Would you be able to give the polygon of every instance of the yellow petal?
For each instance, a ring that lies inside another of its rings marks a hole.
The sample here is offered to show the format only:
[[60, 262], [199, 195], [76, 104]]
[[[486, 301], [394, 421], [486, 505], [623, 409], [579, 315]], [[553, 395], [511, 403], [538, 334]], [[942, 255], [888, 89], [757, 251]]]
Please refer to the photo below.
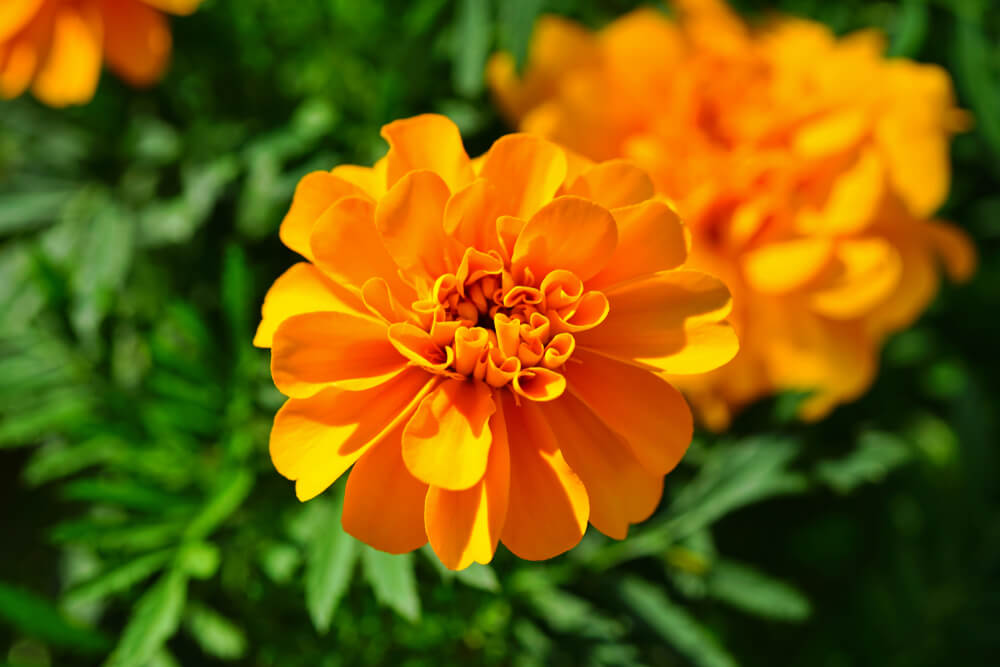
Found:
[[379, 202], [375, 214], [375, 222], [384, 246], [399, 268], [412, 280], [426, 289], [440, 276], [448, 271], [446, 244], [443, 223], [444, 210], [450, 194], [447, 185], [438, 175], [429, 171], [414, 171], [407, 174], [398, 181]]
[[488, 422], [495, 409], [491, 389], [480, 381], [450, 379], [445, 381], [430, 395], [424, 399], [407, 425], [403, 437], [403, 457], [410, 472], [420, 480], [433, 486], [449, 490], [462, 490], [470, 488], [482, 479], [486, 469], [492, 437]]
[[553, 201], [538, 211], [522, 229], [513, 248], [512, 269], [515, 276], [521, 276], [526, 268], [531, 270], [533, 275], [540, 279], [553, 270], [560, 269], [571, 271], [581, 280], [586, 280], [598, 273], [608, 262], [614, 253], [617, 242], [617, 230], [614, 218], [606, 209], [581, 198], [565, 195]]
[[554, 144], [537, 136], [522, 134], [511, 134], [501, 138], [494, 143], [485, 156], [479, 176], [489, 181], [497, 188], [500, 213], [527, 219], [552, 199], [562, 185], [567, 173], [567, 162], [563, 151]]
[[552, 431], [567, 462], [585, 484], [590, 503], [590, 522], [603, 533], [616, 539], [625, 539], [629, 524], [647, 519], [657, 507], [662, 493], [663, 477], [646, 471], [632, 454], [627, 444], [594, 415], [592, 411], [569, 393], [550, 403], [536, 403]]
[[489, 427], [493, 435], [486, 472], [483, 478], [471, 488], [461, 491], [451, 491], [430, 486], [426, 497], [424, 514], [426, 531], [432, 548], [444, 565], [453, 570], [461, 570], [476, 562], [486, 564], [492, 560], [506, 519], [510, 478], [510, 465], [507, 435], [503, 417], [499, 410], [491, 418]]
[[653, 184], [646, 172], [627, 160], [618, 159], [603, 162], [585, 169], [567, 190], [566, 194], [575, 195], [593, 202], [607, 209], [611, 209], [639, 204], [653, 197], [655, 193]]
[[406, 361], [387, 340], [387, 326], [378, 320], [334, 312], [314, 312], [294, 316], [284, 321], [274, 333], [271, 364], [272, 377], [279, 391], [292, 398], [306, 398], [329, 386], [352, 390], [359, 390], [379, 385], [389, 380], [405, 368]]
[[805, 158], [815, 158], [848, 151], [855, 147], [871, 128], [870, 119], [862, 108], [850, 107], [845, 109], [839, 109], [813, 120], [798, 130], [793, 139], [794, 150]]
[[371, 447], [407, 420], [423, 397], [433, 386], [435, 379], [419, 369], [409, 369], [383, 385], [354, 393], [329, 387], [310, 398], [288, 400], [276, 415], [270, 438], [270, 455], [277, 471], [287, 478], [296, 481], [296, 492], [299, 499], [305, 501], [321, 493], [332, 484]]
[[887, 240], [875, 238], [840, 241], [836, 247], [837, 270], [830, 283], [810, 295], [810, 303], [817, 312], [836, 319], [848, 319], [861, 316], [886, 300], [898, 284], [902, 269], [899, 254]]
[[101, 17], [94, 7], [87, 5], [82, 6], [64, 5], [58, 9], [53, 27], [51, 46], [35, 77], [33, 87], [34, 94], [42, 101], [50, 106], [59, 107], [88, 102], [94, 95], [100, 74], [102, 54], [103, 26]]
[[946, 223], [930, 222], [929, 227], [929, 233], [940, 258], [943, 262], [949, 277], [956, 282], [964, 282], [970, 279], [975, 272], [977, 260], [975, 247], [971, 239], [962, 229]]
[[133, 85], [144, 86], [152, 84], [160, 78], [168, 62], [172, 42], [168, 24], [164, 16], [149, 6], [129, 0], [103, 0], [104, 32], [104, 50], [108, 65], [122, 78]]
[[342, 522], [345, 531], [376, 549], [390, 553], [406, 553], [422, 546], [427, 542], [423, 519], [424, 501], [427, 491], [427, 485], [414, 478], [406, 468], [401, 455], [401, 427], [397, 429], [365, 453], [352, 469], [346, 486]]
[[496, 223], [499, 215], [498, 189], [485, 179], [478, 179], [450, 197], [445, 208], [444, 225], [445, 233], [457, 242], [456, 259], [460, 260], [460, 252], [467, 248], [474, 248], [482, 252], [493, 250], [502, 253], [502, 247], [498, 237]]
[[386, 193], [386, 160], [384, 157], [375, 163], [374, 167], [366, 167], [347, 164], [338, 166], [331, 170], [331, 174], [358, 187], [375, 201], [380, 198]]
[[0, 5], [0, 43], [4, 42], [24, 27], [35, 15], [41, 6], [44, 0], [5, 0]]
[[678, 267], [685, 261], [687, 254], [687, 244], [683, 225], [675, 212], [667, 205], [658, 201], [648, 201], [636, 205], [615, 209], [611, 211], [617, 226], [618, 242], [614, 253], [606, 266], [586, 283], [589, 288], [603, 289], [625, 281]]
[[577, 544], [585, 532], [590, 512], [590, 505], [587, 491], [579, 477], [567, 464], [551, 431], [539, 412], [529, 402], [517, 407], [509, 392], [503, 392], [503, 410], [510, 446], [510, 490], [506, 520], [502, 534], [502, 541], [508, 549], [521, 558], [529, 560], [544, 560], [563, 553]]
[[281, 224], [279, 231], [279, 237], [286, 246], [311, 260], [310, 238], [314, 224], [325, 211], [342, 197], [351, 196], [364, 196], [364, 192], [352, 184], [327, 172], [315, 171], [302, 178], [296, 189], [291, 207]]
[[[638, 461], [651, 473], [665, 475], [675, 467], [687, 450], [693, 434], [693, 422], [690, 410], [680, 392], [663, 379], [647, 371], [581, 350], [573, 357], [577, 363], [568, 364], [564, 371], [572, 394], [583, 402], [605, 424], [623, 438]], [[634, 400], [636, 396], [642, 396], [641, 401]]]
[[448, 186], [453, 193], [468, 184], [474, 178], [469, 158], [463, 146], [460, 133], [456, 125], [445, 116], [430, 114], [418, 116], [395, 121], [383, 127], [381, 134], [391, 146], [387, 155], [387, 187], [391, 188], [398, 180], [411, 171], [428, 170], [437, 174]]
[[743, 257], [743, 271], [747, 281], [754, 289], [767, 293], [785, 293], [804, 287], [821, 275], [830, 265], [834, 257], [834, 242], [826, 238], [803, 238], [764, 245], [749, 252]]
[[141, 0], [146, 4], [166, 12], [178, 15], [186, 15], [192, 13], [196, 10], [203, 0]]
[[880, 120], [876, 129], [878, 143], [887, 165], [890, 179], [894, 187], [916, 217], [925, 218], [933, 214], [944, 202], [950, 186], [949, 135], [937, 128], [927, 126], [920, 121], [888, 114]]
[[254, 346], [267, 348], [271, 346], [274, 333], [283, 321], [295, 315], [311, 312], [328, 311], [356, 314], [364, 314], [363, 304], [351, 293], [331, 281], [312, 265], [302, 262], [294, 265], [278, 278], [266, 294], [262, 310], [262, 318], [253, 341]]

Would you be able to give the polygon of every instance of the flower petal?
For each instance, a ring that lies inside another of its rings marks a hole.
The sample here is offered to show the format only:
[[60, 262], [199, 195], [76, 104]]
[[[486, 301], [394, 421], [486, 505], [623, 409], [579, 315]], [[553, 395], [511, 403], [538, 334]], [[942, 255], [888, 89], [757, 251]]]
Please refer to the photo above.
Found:
[[432, 389], [435, 379], [419, 369], [409, 369], [382, 385], [356, 393], [328, 387], [309, 399], [288, 399], [275, 416], [269, 447], [272, 461], [279, 473], [295, 482], [298, 499], [306, 501], [321, 493], [332, 484], [371, 447], [407, 420], [423, 397]]
[[358, 290], [371, 278], [378, 277], [384, 279], [395, 297], [408, 304], [415, 300], [416, 294], [399, 276], [398, 268], [386, 250], [375, 226], [375, 205], [367, 198], [348, 196], [340, 199], [324, 211], [315, 221], [309, 243], [312, 255], [317, 266], [337, 282]]
[[[665, 380], [649, 372], [581, 349], [573, 359], [582, 363], [568, 364], [564, 370], [569, 386], [569, 391], [590, 409], [605, 424], [623, 438], [640, 464], [652, 474], [666, 475], [675, 467], [687, 450], [693, 434], [693, 422], [691, 412], [681, 393]], [[634, 400], [636, 396], [642, 396], [642, 401]]]
[[169, 27], [163, 15], [147, 5], [128, 0], [103, 0], [102, 10], [105, 24], [104, 51], [108, 65], [121, 77], [133, 85], [140, 86], [150, 85], [160, 78], [168, 62], [172, 42]]
[[510, 466], [506, 428], [502, 413], [498, 410], [491, 418], [489, 427], [493, 435], [486, 472], [482, 479], [470, 488], [462, 491], [451, 491], [431, 486], [426, 496], [424, 515], [426, 533], [432, 547], [442, 563], [452, 570], [462, 570], [474, 562], [486, 564], [492, 560], [506, 519], [510, 478]]
[[950, 279], [956, 282], [963, 282], [969, 280], [975, 272], [977, 260], [975, 247], [970, 237], [960, 227], [940, 222], [930, 222], [928, 229], [929, 235]]
[[408, 468], [415, 477], [433, 486], [450, 490], [463, 490], [471, 487], [481, 480], [486, 470], [492, 435], [487, 422], [496, 409], [490, 388], [480, 381], [450, 379], [445, 381], [430, 395], [424, 399], [403, 432], [403, 457]]
[[196, 10], [203, 0], [141, 0], [146, 4], [166, 12], [178, 15], [185, 15], [193, 13]]
[[0, 45], [0, 97], [7, 99], [17, 97], [28, 88], [48, 49], [54, 16], [54, 9], [47, 5], [42, 7], [20, 32], [7, 42]]
[[0, 5], [0, 43], [5, 41], [20, 30], [31, 20], [42, 5], [43, 0], [5, 0]]
[[367, 451], [355, 465], [347, 481], [342, 519], [342, 526], [346, 532], [376, 549], [390, 553], [406, 553], [422, 546], [427, 542], [423, 519], [424, 501], [428, 486], [412, 476], [403, 462], [400, 449], [402, 428], [397, 428], [382, 441]]
[[94, 7], [86, 6], [63, 5], [59, 8], [55, 18], [49, 51], [42, 62], [33, 82], [33, 91], [40, 100], [53, 107], [60, 107], [88, 102], [94, 95], [100, 75], [102, 56], [103, 25], [101, 17]]
[[876, 238], [861, 238], [841, 241], [836, 245], [836, 273], [828, 285], [810, 295], [810, 302], [816, 311], [834, 319], [849, 319], [858, 317], [875, 308], [889, 297], [899, 283], [902, 267], [898, 251], [887, 240]]
[[586, 280], [598, 273], [608, 262], [614, 253], [617, 242], [617, 231], [615, 220], [607, 210], [587, 200], [571, 196], [564, 196], [552, 201], [537, 212], [522, 229], [513, 248], [512, 267], [515, 276], [521, 276], [527, 267], [539, 281], [552, 270], [561, 269], [572, 271], [580, 280]]
[[447, 185], [437, 174], [429, 171], [414, 171], [403, 176], [378, 203], [375, 214], [375, 222], [384, 246], [399, 268], [413, 280], [425, 287], [431, 285], [436, 278], [447, 272], [446, 250], [447, 246], [443, 225], [444, 210], [450, 195]]
[[364, 192], [356, 186], [326, 171], [316, 171], [304, 176], [297, 185], [292, 204], [279, 229], [279, 237], [286, 246], [311, 260], [310, 238], [314, 224], [325, 211], [342, 197], [351, 196], [364, 196]]
[[460, 261], [465, 248], [473, 248], [486, 253], [491, 250], [503, 253], [497, 232], [496, 221], [499, 216], [498, 192], [496, 187], [485, 179], [477, 179], [451, 196], [446, 205], [443, 224], [446, 234], [456, 241], [458, 247], [455, 252], [456, 261]]
[[353, 391], [378, 386], [405, 369], [406, 361], [388, 341], [386, 324], [378, 320], [335, 312], [313, 312], [293, 316], [282, 323], [274, 334], [271, 363], [272, 377], [279, 391], [292, 398], [305, 398], [330, 385]]
[[266, 348], [271, 346], [274, 333], [283, 321], [295, 315], [311, 312], [329, 311], [353, 314], [364, 314], [363, 305], [354, 295], [328, 279], [316, 267], [301, 261], [291, 267], [277, 279], [268, 291], [262, 307], [262, 318], [253, 341], [254, 346]]
[[502, 392], [503, 416], [507, 426], [510, 454], [510, 491], [506, 521], [501, 538], [507, 548], [521, 558], [529, 560], [544, 560], [563, 553], [577, 544], [585, 533], [590, 511], [590, 503], [585, 485], [566, 462], [552, 433], [539, 411], [530, 402], [518, 407], [509, 392]]
[[647, 519], [656, 508], [662, 494], [663, 476], [649, 472], [641, 466], [623, 440], [598, 419], [590, 409], [568, 393], [555, 401], [538, 405], [554, 435], [567, 462], [584, 483], [590, 500], [590, 522], [601, 532], [616, 539], [625, 539], [629, 524]]
[[611, 209], [635, 205], [650, 199], [655, 193], [653, 184], [646, 172], [627, 160], [617, 159], [600, 163], [585, 170], [566, 191], [566, 194], [575, 195], [593, 202], [607, 209]]
[[454, 192], [471, 182], [474, 176], [469, 158], [464, 148], [459, 130], [451, 120], [441, 115], [426, 114], [395, 121], [384, 126], [381, 133], [390, 146], [387, 156], [387, 187], [391, 188], [398, 180], [411, 171], [428, 170], [437, 174], [447, 185]]
[[553, 197], [562, 185], [567, 173], [567, 162], [563, 151], [553, 143], [536, 136], [524, 134], [511, 134], [498, 139], [486, 154], [479, 175], [497, 186], [501, 213], [522, 218], [529, 218]]
[[675, 268], [683, 264], [687, 256], [687, 241], [684, 227], [677, 214], [665, 203], [657, 201], [647, 201], [642, 203], [612, 210], [612, 215], [616, 223], [618, 239], [614, 254], [602, 270], [587, 282], [588, 288], [604, 288], [635, 278]]
[[337, 166], [331, 170], [331, 174], [358, 187], [369, 196], [376, 200], [382, 197], [386, 191], [386, 157], [377, 160], [373, 167], [366, 167], [348, 164]]
[[753, 288], [766, 293], [785, 293], [804, 287], [821, 276], [834, 259], [834, 242], [829, 238], [801, 238], [762, 246], [746, 254], [743, 259], [743, 271], [748, 282]]

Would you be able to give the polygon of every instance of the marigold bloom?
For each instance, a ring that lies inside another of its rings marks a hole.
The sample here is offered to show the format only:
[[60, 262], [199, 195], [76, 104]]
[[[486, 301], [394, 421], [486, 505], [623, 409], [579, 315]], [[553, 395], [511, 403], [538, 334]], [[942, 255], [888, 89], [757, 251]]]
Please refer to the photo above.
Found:
[[608, 536], [623, 538], [630, 524], [644, 519], [658, 506], [664, 477], [684, 455], [692, 434], [692, 418], [682, 395], [657, 373], [692, 374], [716, 368], [735, 356], [737, 341], [725, 318], [730, 308], [730, 292], [715, 277], [679, 268], [687, 256], [687, 237], [672, 208], [653, 198], [653, 185], [644, 172], [620, 159], [595, 165], [530, 134], [503, 136], [481, 159], [469, 160], [456, 127], [443, 116], [425, 115], [388, 124], [382, 132], [391, 149], [372, 169], [349, 165], [303, 177], [279, 234], [284, 243], [310, 261], [295, 265], [277, 280], [266, 297], [255, 345], [272, 348], [272, 377], [288, 400], [275, 417], [269, 449], [277, 471], [294, 481], [302, 501], [318, 495], [349, 469], [342, 523], [347, 532], [381, 550], [402, 554], [429, 542], [444, 564], [456, 569], [491, 560], [499, 540], [523, 559], [545, 559], [566, 551], [580, 541], [588, 521]]
[[735, 408], [779, 390], [812, 391], [800, 408], [803, 418], [820, 418], [837, 404], [858, 397], [874, 379], [879, 349], [886, 336], [912, 322], [934, 297], [940, 260], [955, 280], [969, 276], [975, 263], [971, 245], [956, 228], [928, 219], [943, 202], [949, 187], [948, 146], [951, 134], [968, 122], [956, 107], [949, 77], [942, 68], [883, 58], [882, 36], [866, 31], [837, 40], [822, 24], [780, 16], [760, 29], [751, 29], [718, 0], [681, 0], [677, 22], [651, 9], [628, 14], [596, 33], [554, 16], [539, 21], [523, 78], [517, 77], [510, 56], [498, 53], [490, 62], [488, 75], [502, 109], [526, 131], [547, 136], [595, 160], [629, 157], [649, 172], [660, 191], [673, 201], [694, 236], [690, 266], [719, 275], [734, 292], [733, 322], [741, 339], [740, 355], [724, 369], [680, 383], [709, 427], [724, 428]]
[[0, 5], [0, 98], [18, 97], [30, 86], [38, 99], [51, 106], [60, 107], [88, 102], [95, 92], [103, 59], [123, 79], [135, 86], [149, 85], [158, 80], [166, 65], [171, 48], [171, 36], [167, 22], [161, 11], [184, 15], [193, 12], [202, 0], [1, 0]]

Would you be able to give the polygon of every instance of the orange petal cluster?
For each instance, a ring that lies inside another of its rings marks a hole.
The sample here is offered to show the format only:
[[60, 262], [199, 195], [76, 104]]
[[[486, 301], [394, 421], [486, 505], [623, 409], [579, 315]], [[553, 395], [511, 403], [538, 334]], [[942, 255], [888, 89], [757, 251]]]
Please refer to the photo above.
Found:
[[1, 0], [0, 5], [0, 97], [9, 99], [20, 95], [30, 87], [39, 100], [54, 107], [86, 103], [94, 96], [103, 60], [123, 79], [135, 86], [149, 85], [159, 79], [167, 63], [171, 48], [171, 36], [166, 19], [161, 12], [188, 14], [196, 9], [202, 0]]
[[950, 79], [942, 68], [885, 58], [882, 36], [869, 30], [839, 39], [818, 23], [783, 17], [752, 30], [719, 0], [676, 0], [676, 21], [652, 9], [634, 11], [595, 33], [553, 16], [539, 21], [523, 77], [519, 77], [508, 54], [497, 54], [487, 72], [501, 107], [525, 131], [541, 134], [593, 159], [630, 158], [649, 172], [659, 191], [673, 201], [691, 230], [694, 244], [689, 266], [720, 276], [733, 290], [741, 351], [733, 363], [713, 373], [681, 382], [707, 426], [724, 429], [736, 409], [760, 397], [784, 390], [810, 392], [800, 409], [803, 418], [816, 419], [864, 392], [875, 376], [879, 349], [886, 336], [910, 324], [926, 307], [937, 290], [940, 263], [955, 280], [970, 276], [975, 262], [970, 242], [958, 229], [930, 218], [949, 192], [949, 138], [969, 121], [955, 106]]
[[349, 165], [304, 176], [279, 231], [283, 242], [308, 260], [292, 266], [268, 291], [254, 344], [272, 349], [272, 375], [277, 388], [289, 398], [275, 417], [269, 448], [277, 471], [296, 482], [296, 493], [303, 502], [324, 491], [349, 469], [342, 524], [356, 538], [386, 552], [405, 553], [429, 542], [446, 567], [457, 569], [491, 560], [500, 540], [523, 559], [545, 559], [566, 551], [580, 540], [589, 522], [609, 536], [623, 539], [630, 524], [647, 518], [659, 502], [664, 477], [684, 455], [692, 434], [692, 417], [683, 397], [662, 375], [705, 372], [730, 361], [738, 348], [727, 318], [731, 294], [718, 279], [683, 268], [688, 240], [677, 214], [655, 195], [646, 173], [622, 160], [593, 164], [539, 137], [521, 134], [500, 138], [481, 159], [469, 160], [456, 126], [442, 116], [426, 115], [391, 123], [382, 129], [391, 149], [372, 169]]

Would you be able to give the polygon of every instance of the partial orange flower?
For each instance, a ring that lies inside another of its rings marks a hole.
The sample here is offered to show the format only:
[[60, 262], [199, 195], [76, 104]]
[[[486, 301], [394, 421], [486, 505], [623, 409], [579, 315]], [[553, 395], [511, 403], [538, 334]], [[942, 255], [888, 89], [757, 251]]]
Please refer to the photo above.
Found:
[[342, 524], [350, 534], [380, 550], [402, 554], [429, 543], [445, 565], [454, 569], [491, 561], [499, 540], [522, 559], [547, 559], [572, 548], [581, 538], [589, 522], [608, 536], [624, 538], [629, 525], [649, 517], [660, 500], [664, 478], [684, 455], [692, 434], [692, 418], [683, 397], [661, 375], [705, 372], [732, 359], [738, 344], [725, 318], [730, 309], [730, 292], [715, 277], [681, 268], [687, 254], [687, 237], [673, 209], [653, 197], [653, 185], [643, 171], [620, 159], [594, 165], [541, 138], [520, 134], [503, 137], [480, 159], [469, 160], [456, 127], [443, 116], [425, 115], [388, 124], [382, 132], [391, 149], [372, 169], [349, 165], [304, 176], [279, 232], [283, 242], [308, 260], [290, 268], [267, 293], [255, 345], [272, 348], [272, 377], [288, 400], [275, 417], [269, 449], [277, 471], [296, 482], [296, 493], [303, 502], [321, 493], [353, 465], [347, 484]]
[[788, 389], [812, 393], [801, 405], [801, 417], [815, 419], [864, 392], [875, 377], [880, 346], [888, 335], [909, 325], [926, 308], [937, 290], [940, 263], [955, 280], [967, 278], [974, 269], [974, 251], [964, 233], [932, 218], [949, 190], [949, 140], [969, 120], [957, 109], [948, 73], [939, 67], [883, 58], [883, 36], [870, 30], [838, 39], [819, 23], [777, 16], [758, 30], [749, 28], [719, 0], [677, 0], [677, 21], [651, 9], [634, 11], [595, 33], [557, 17], [539, 21], [523, 77], [519, 77], [508, 54], [498, 54], [490, 61], [488, 75], [502, 109], [526, 131], [544, 135], [595, 160], [629, 157], [649, 172], [660, 191], [671, 199], [692, 231], [693, 248], [689, 266], [719, 275], [733, 291], [741, 350], [734, 362], [716, 372], [681, 382], [707, 426], [724, 429], [736, 409], [760, 397]]
[[202, 0], [1, 0], [0, 5], [0, 97], [8, 99], [19, 96], [30, 87], [37, 98], [50, 106], [59, 107], [87, 102], [94, 96], [103, 60], [123, 79], [135, 86], [150, 85], [159, 79], [166, 66], [171, 48], [171, 34], [163, 11], [175, 14], [188, 14], [196, 9]]

